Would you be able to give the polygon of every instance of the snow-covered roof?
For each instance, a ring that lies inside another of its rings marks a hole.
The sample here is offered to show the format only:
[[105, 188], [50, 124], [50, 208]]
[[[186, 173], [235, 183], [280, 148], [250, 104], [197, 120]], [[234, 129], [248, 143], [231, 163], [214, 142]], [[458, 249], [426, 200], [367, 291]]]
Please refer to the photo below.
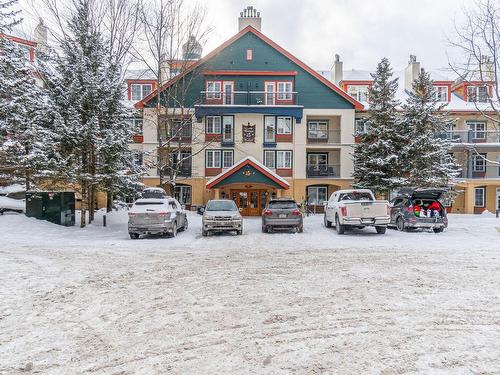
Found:
[[9, 193], [24, 192], [26, 189], [24, 185], [16, 184], [11, 184], [13, 185], [1, 186], [0, 189], [0, 195], [5, 195]]
[[[489, 103], [472, 102], [468, 102], [464, 100], [455, 93], [451, 93], [451, 99], [444, 108], [445, 111], [488, 111], [492, 109]], [[373, 79], [370, 74], [375, 71], [359, 70], [352, 69], [343, 71], [343, 81], [372, 81]], [[400, 101], [403, 104], [409, 96], [405, 88], [405, 70], [393, 70], [393, 78], [398, 78], [398, 89], [396, 93], [396, 99]], [[445, 81], [453, 83], [454, 81], [446, 70], [431, 70], [429, 71], [431, 78], [435, 81]], [[369, 103], [365, 102], [361, 102], [367, 110], [369, 106]]]
[[125, 73], [125, 79], [128, 80], [140, 79], [149, 80], [155, 80], [156, 78], [155, 76], [150, 69], [128, 69]]
[[223, 171], [211, 179], [206, 183], [207, 187], [220, 178], [225, 175], [230, 175], [232, 171], [238, 169], [238, 167], [245, 163], [249, 162], [253, 163], [278, 180], [284, 184], [289, 187], [290, 185], [286, 180], [264, 165], [252, 156], [247, 156], [236, 163], [231, 167]]

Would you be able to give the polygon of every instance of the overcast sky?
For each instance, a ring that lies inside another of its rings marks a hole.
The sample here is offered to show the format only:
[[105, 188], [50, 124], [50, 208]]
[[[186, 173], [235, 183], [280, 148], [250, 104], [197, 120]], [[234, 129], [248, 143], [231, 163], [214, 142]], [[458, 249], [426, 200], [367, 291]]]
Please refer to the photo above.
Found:
[[[396, 70], [405, 68], [410, 54], [414, 54], [426, 69], [446, 68], [448, 64], [448, 54], [454, 55], [447, 41], [447, 36], [453, 37], [454, 21], [460, 22], [463, 6], [471, 6], [474, 0], [278, 0], [206, 0], [200, 3], [206, 6], [207, 20], [213, 29], [204, 48], [204, 54], [218, 46], [237, 32], [237, 20], [240, 11], [248, 5], [253, 5], [262, 15], [262, 32], [296, 56], [314, 68], [327, 71], [332, 65], [334, 54], [338, 53], [344, 63], [344, 68], [351, 68], [372, 70], [383, 56], [388, 57]], [[31, 21], [33, 14], [27, 5], [31, 1], [37, 4], [37, 0], [21, 0], [27, 21], [24, 27], [28, 33], [32, 28]], [[197, 0], [185, 0], [194, 4]]]

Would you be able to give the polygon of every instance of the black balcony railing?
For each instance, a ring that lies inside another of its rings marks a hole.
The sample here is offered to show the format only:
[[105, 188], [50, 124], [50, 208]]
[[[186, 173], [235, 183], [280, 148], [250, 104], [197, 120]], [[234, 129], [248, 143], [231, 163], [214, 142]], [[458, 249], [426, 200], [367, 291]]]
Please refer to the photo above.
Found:
[[253, 91], [236, 91], [228, 92], [206, 91], [200, 91], [200, 103], [208, 105], [259, 105], [266, 106], [289, 105], [297, 105], [298, 101], [298, 92], [275, 92]]
[[163, 174], [167, 176], [169, 176], [176, 170], [178, 178], [179, 177], [191, 177], [192, 172], [191, 161], [187, 162], [183, 162], [179, 167], [173, 166], [174, 167], [168, 166], [164, 166], [163, 169]]
[[322, 143], [335, 144], [341, 144], [341, 133], [340, 129], [332, 129], [324, 130], [308, 129], [307, 136], [307, 143], [310, 144]]
[[333, 165], [321, 164], [319, 165], [306, 165], [306, 174], [308, 178], [340, 178], [340, 165]]

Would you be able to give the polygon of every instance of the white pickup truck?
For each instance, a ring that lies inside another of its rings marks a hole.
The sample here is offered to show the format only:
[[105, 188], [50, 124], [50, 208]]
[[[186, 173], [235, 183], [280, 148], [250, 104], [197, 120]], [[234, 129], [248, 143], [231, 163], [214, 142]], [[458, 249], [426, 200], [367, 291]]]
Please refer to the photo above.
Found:
[[366, 226], [374, 226], [378, 234], [385, 234], [387, 226], [390, 222], [389, 207], [389, 202], [384, 200], [376, 200], [371, 190], [365, 189], [354, 189], [352, 190], [339, 190], [333, 193], [325, 204], [324, 219], [324, 223], [326, 227], [331, 227], [333, 224], [339, 234], [344, 234], [345, 230], [353, 227], [362, 228]]

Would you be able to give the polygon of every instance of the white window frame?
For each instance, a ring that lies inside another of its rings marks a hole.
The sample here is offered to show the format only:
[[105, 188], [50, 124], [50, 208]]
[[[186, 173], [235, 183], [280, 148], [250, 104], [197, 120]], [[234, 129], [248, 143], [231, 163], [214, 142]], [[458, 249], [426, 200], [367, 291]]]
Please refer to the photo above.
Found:
[[[264, 164], [267, 168], [274, 169], [276, 168], [276, 151], [274, 150], [264, 150]], [[272, 158], [270, 161], [269, 156], [271, 156], [272, 154]], [[272, 160], [272, 164], [271, 162]]]
[[354, 130], [354, 134], [357, 135], [362, 135], [367, 134], [369, 130], [369, 126], [366, 119], [357, 118], [356, 120], [355, 118]]
[[[474, 189], [474, 207], [485, 207], [485, 187], [477, 187], [475, 188]], [[478, 205], [478, 199], [477, 201], [478, 196], [477, 194], [480, 190], [481, 192], [480, 198], [480, 202]]]
[[[132, 83], [130, 85], [131, 100], [141, 100], [152, 92], [152, 84]], [[134, 87], [138, 87], [139, 91], [139, 96], [141, 97], [134, 96]], [[145, 89], [148, 88], [147, 90]]]
[[[293, 158], [292, 160], [293, 155], [291, 150], [276, 150], [276, 169], [292, 169], [293, 163]], [[282, 155], [281, 157], [279, 156]]]
[[[468, 127], [469, 130], [472, 131], [472, 139], [486, 139], [486, 135], [487, 125], [485, 121], [467, 121], [466, 123]], [[478, 131], [478, 125], [480, 125], [484, 128], [481, 130], [480, 128]], [[482, 134], [482, 136], [478, 136], [478, 134]]]
[[280, 101], [289, 101], [293, 99], [293, 94], [292, 96], [293, 88], [293, 82], [291, 81], [278, 81], [277, 84], [277, 99]]
[[[487, 85], [471, 85], [467, 86], [467, 101], [470, 102], [487, 102], [489, 97], [489, 89]], [[480, 94], [480, 89], [484, 89], [486, 90], [485, 95], [483, 98]], [[475, 91], [474, 92], [471, 96], [471, 91]]]
[[[174, 196], [175, 198], [180, 204], [189, 205], [192, 203], [192, 187], [189, 185], [176, 185], [174, 189]], [[182, 200], [182, 196], [183, 198], [186, 194], [189, 198], [189, 202], [185, 201]], [[185, 192], [186, 190], [188, 193], [187, 195]]]
[[[221, 168], [221, 150], [206, 150], [205, 157], [205, 167], [208, 168]], [[210, 161], [209, 155], [211, 155], [211, 159]]]
[[[234, 151], [232, 150], [222, 150], [221, 153], [221, 163], [222, 168], [229, 168], [233, 166], [234, 164]], [[229, 155], [230, 155], [230, 161], [226, 160], [226, 156]]]
[[[206, 116], [205, 119], [206, 123], [205, 126], [205, 130], [206, 134], [221, 134], [222, 128], [222, 121], [221, 116]], [[218, 121], [215, 120], [217, 119]]]
[[[222, 123], [221, 128], [222, 138], [222, 142], [226, 142], [231, 143], [229, 142], [234, 142], [234, 116], [233, 116], [225, 115], [227, 116], [222, 116]], [[231, 130], [231, 135], [230, 139], [226, 139], [226, 126], [230, 126]], [[226, 122], [226, 120], [229, 120], [230, 118], [230, 122]]]
[[[307, 123], [307, 138], [310, 139], [328, 139], [329, 133], [329, 121], [327, 120], [308, 120]], [[318, 136], [318, 132], [320, 132], [319, 128], [317, 127], [320, 125], [326, 125], [326, 131], [324, 132], [324, 136]], [[315, 136], [311, 136], [311, 125], [316, 125], [316, 129], [312, 131], [317, 133], [316, 134]]]
[[246, 52], [246, 60], [249, 61], [253, 60], [253, 50], [251, 49], [247, 49]]
[[277, 116], [276, 119], [276, 134], [292, 134], [292, 117], [286, 116]]
[[348, 94], [354, 98], [359, 101], [366, 102], [368, 101], [368, 97], [369, 87], [368, 85], [349, 85], [348, 88]]
[[[448, 102], [448, 97], [449, 93], [448, 90], [449, 90], [448, 86], [439, 85], [435, 85], [437, 86], [434, 86], [435, 90], [435, 94], [436, 98], [439, 102]], [[444, 98], [441, 98], [443, 92], [445, 93]], [[443, 90], [444, 88], [444, 92]]]
[[[275, 143], [276, 141], [276, 116], [264, 116], [264, 143]], [[273, 137], [272, 139], [268, 138], [268, 134], [267, 129], [268, 131], [268, 125], [272, 125], [273, 133]], [[268, 120], [269, 120], [272, 119], [272, 124], [269, 122], [268, 124]]]
[[[307, 204], [310, 205], [322, 205], [324, 201], [328, 201], [328, 187], [326, 186], [309, 186], [306, 188]], [[315, 191], [315, 197], [314, 202], [310, 202], [309, 198], [310, 196], [310, 191]], [[320, 201], [319, 200], [319, 190], [324, 191], [324, 195], [325, 199]]]
[[218, 100], [222, 98], [222, 81], [206, 81], [206, 99], [213, 100]]
[[486, 161], [485, 159], [486, 155], [482, 154], [480, 155], [473, 155], [472, 158], [472, 168], [473, 172], [486, 172]]

